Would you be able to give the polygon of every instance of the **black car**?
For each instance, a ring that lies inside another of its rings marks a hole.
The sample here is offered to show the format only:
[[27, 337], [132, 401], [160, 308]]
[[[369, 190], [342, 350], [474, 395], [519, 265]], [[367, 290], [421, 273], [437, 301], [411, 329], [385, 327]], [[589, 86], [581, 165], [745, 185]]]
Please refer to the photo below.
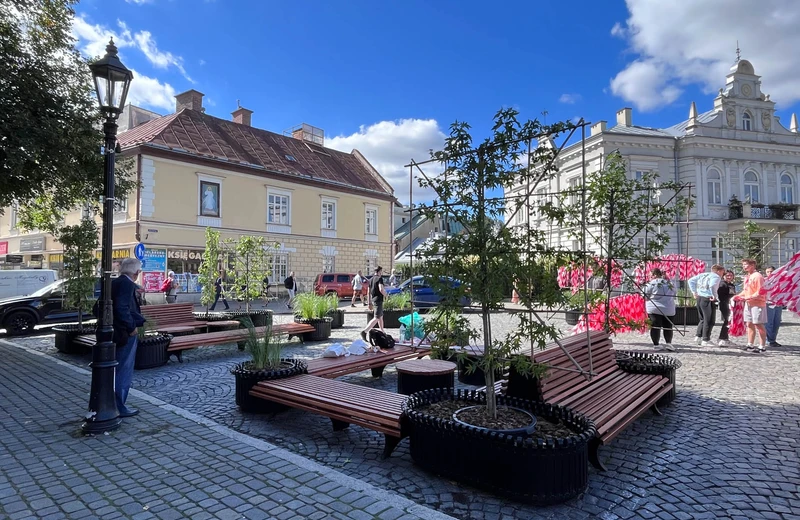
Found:
[[[8, 335], [23, 335], [32, 332], [35, 326], [39, 325], [78, 322], [79, 311], [74, 309], [64, 309], [64, 294], [62, 290], [64, 279], [55, 282], [27, 296], [15, 297], [0, 300], [0, 327], [5, 328]], [[90, 312], [85, 312], [83, 319], [94, 319]], [[99, 283], [95, 289], [95, 297], [99, 298]]]

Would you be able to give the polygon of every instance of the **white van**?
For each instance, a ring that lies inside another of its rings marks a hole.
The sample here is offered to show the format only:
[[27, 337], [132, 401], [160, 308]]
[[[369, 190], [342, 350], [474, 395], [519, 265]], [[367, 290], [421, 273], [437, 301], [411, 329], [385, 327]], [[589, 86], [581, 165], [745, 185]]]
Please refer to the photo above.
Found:
[[54, 282], [58, 279], [56, 270], [34, 269], [28, 269], [26, 270], [0, 270], [0, 299], [30, 295], [32, 293]]

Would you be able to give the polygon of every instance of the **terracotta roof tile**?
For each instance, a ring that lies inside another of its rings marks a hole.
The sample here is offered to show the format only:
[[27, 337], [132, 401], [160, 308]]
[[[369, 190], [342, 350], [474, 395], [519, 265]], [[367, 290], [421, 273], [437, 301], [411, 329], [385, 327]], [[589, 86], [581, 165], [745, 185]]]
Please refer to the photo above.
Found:
[[390, 194], [391, 190], [382, 178], [354, 154], [337, 151], [290, 137], [214, 117], [194, 110], [184, 109], [177, 113], [149, 121], [119, 135], [120, 146], [124, 149], [142, 145], [149, 145], [183, 151], [203, 157], [261, 167], [270, 171], [292, 174], [305, 178], [309, 177]]

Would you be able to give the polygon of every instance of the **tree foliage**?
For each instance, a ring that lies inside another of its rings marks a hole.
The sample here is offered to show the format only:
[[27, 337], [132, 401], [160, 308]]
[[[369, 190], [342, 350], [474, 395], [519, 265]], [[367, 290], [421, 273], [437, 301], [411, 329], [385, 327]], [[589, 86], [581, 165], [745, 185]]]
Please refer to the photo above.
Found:
[[756, 261], [758, 269], [764, 268], [768, 258], [768, 244], [777, 234], [774, 229], [768, 229], [751, 220], [746, 220], [741, 229], [719, 235], [719, 247], [723, 254], [724, 266], [728, 269], [738, 273], [741, 269], [741, 261], [746, 258], [750, 258]]
[[[73, 209], [80, 201], [98, 202], [103, 190], [103, 158], [100, 151], [103, 140], [99, 108], [93, 93], [93, 85], [87, 62], [75, 48], [71, 30], [74, 0], [0, 0], [0, 139], [0, 207], [6, 207], [17, 201], [23, 208], [33, 203], [49, 209], [46, 213]], [[117, 176], [120, 194], [126, 193], [133, 185], [130, 175], [130, 165], [122, 164]]]
[[201, 303], [207, 307], [213, 303], [216, 295], [216, 289], [214, 285], [220, 274], [221, 261], [220, 232], [207, 226], [205, 233], [205, 248], [201, 264], [199, 270], [199, 283], [202, 287], [201, 298]]
[[88, 218], [84, 218], [79, 224], [75, 225], [62, 227], [58, 233], [57, 238], [63, 247], [63, 259], [65, 275], [64, 287], [66, 307], [79, 310], [79, 323], [82, 324], [82, 318], [84, 313], [90, 310], [93, 299], [96, 280], [96, 267], [98, 260], [95, 254], [98, 244], [98, 229], [96, 223]]

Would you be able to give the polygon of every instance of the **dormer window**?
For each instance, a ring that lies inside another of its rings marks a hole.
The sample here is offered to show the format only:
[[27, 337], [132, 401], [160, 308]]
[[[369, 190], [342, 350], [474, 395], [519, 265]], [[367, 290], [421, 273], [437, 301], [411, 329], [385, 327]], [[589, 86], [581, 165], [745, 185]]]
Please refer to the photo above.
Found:
[[748, 131], [750, 131], [752, 127], [752, 119], [749, 113], [745, 112], [742, 117], [742, 129]]

